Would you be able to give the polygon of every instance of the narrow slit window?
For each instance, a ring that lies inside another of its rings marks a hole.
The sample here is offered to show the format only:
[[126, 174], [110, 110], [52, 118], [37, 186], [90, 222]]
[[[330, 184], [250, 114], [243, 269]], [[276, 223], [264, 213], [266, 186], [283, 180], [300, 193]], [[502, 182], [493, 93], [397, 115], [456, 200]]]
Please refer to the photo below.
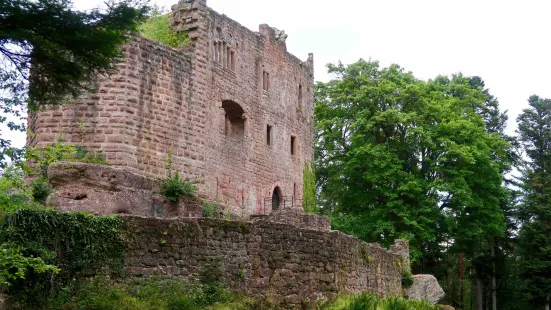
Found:
[[299, 105], [302, 104], [302, 85], [299, 84], [298, 93], [298, 103]]
[[234, 51], [231, 51], [231, 70], [234, 71], [235, 71], [235, 55]]
[[269, 73], [265, 71], [263, 73], [263, 89], [267, 91], [269, 90], [270, 86]]
[[227, 47], [227, 53], [226, 66], [227, 68], [231, 68], [231, 52], [230, 47]]
[[213, 42], [213, 56], [215, 63], [217, 59], [217, 43], [215, 42]]
[[271, 145], [272, 126], [268, 125], [267, 124], [266, 137], [266, 141], [267, 145]]
[[291, 155], [295, 155], [295, 149], [296, 143], [295, 143], [296, 138], [295, 136], [291, 136], [290, 147], [290, 149]]
[[222, 66], [225, 67], [227, 66], [227, 44], [225, 43], [223, 43], [222, 50], [223, 51], [222, 58]]

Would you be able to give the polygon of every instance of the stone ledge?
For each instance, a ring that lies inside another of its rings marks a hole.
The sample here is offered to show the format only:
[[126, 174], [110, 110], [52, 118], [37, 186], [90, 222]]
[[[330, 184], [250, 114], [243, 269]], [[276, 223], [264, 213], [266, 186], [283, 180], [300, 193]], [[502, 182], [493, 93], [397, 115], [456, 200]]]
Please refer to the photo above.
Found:
[[175, 217], [202, 217], [202, 206], [196, 198], [182, 198], [178, 204], [171, 203], [167, 198], [158, 194], [159, 187], [156, 181], [119, 168], [104, 165], [73, 162], [62, 162], [53, 164], [48, 168], [48, 179], [55, 192], [48, 197], [48, 202], [53, 208], [63, 212], [88, 212], [98, 215], [129, 214], [141, 216], [170, 218]]

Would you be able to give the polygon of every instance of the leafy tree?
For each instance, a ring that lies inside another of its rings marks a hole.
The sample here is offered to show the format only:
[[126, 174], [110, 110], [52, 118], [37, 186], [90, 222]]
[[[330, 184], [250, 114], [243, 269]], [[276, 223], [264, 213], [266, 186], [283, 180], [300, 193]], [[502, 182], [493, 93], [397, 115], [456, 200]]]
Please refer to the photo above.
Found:
[[[93, 88], [93, 82], [98, 76], [112, 72], [115, 64], [122, 56], [120, 46], [137, 32], [139, 23], [145, 16], [149, 9], [146, 5], [132, 0], [109, 1], [104, 10], [96, 9], [86, 12], [75, 11], [70, 0], [5, 0], [0, 7], [0, 77], [0, 109], [3, 113], [0, 123], [8, 122], [10, 129], [24, 130], [23, 124], [17, 121], [23, 116], [25, 108], [35, 110], [42, 106], [62, 104], [72, 97], [76, 97], [83, 92]], [[0, 164], [5, 165], [7, 157], [16, 157], [20, 154], [10, 146], [10, 141], [2, 137], [0, 141]], [[12, 115], [9, 120], [5, 115]]]
[[519, 137], [528, 160], [526, 161], [522, 170], [522, 187], [524, 196], [521, 203], [520, 216], [522, 223], [519, 239], [519, 254], [521, 262], [521, 276], [525, 280], [527, 297], [538, 307], [549, 309], [549, 300], [551, 293], [551, 194], [549, 190], [551, 186], [551, 99], [546, 99], [533, 95], [528, 100], [530, 108], [524, 110], [517, 120]]
[[490, 239], [503, 234], [505, 226], [499, 200], [507, 195], [502, 186], [502, 172], [508, 170], [510, 165], [510, 144], [499, 134], [490, 133], [487, 127], [501, 115], [485, 105], [491, 98], [478, 79], [455, 75], [450, 78], [441, 76], [427, 82], [421, 81], [395, 64], [381, 70], [377, 62], [361, 60], [349, 66], [329, 65], [329, 71], [337, 77], [328, 83], [318, 83], [316, 93], [316, 171], [321, 192], [320, 199], [326, 209], [354, 216], [355, 226], [362, 225], [363, 239], [390, 244], [397, 238], [408, 238], [411, 242], [413, 259], [423, 260], [421, 252], [443, 252], [442, 245], [449, 241], [454, 251], [467, 252], [468, 257], [474, 257]]

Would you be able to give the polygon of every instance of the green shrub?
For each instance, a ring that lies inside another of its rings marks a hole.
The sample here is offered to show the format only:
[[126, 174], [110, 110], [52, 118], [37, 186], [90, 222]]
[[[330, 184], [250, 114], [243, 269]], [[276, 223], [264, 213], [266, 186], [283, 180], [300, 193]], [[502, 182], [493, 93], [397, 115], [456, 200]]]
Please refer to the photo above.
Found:
[[222, 218], [223, 216], [223, 211], [220, 205], [215, 203], [209, 202], [203, 202], [203, 217], [216, 218]]
[[402, 271], [401, 269], [402, 279], [402, 286], [408, 288], [406, 287], [410, 287], [413, 283], [413, 277], [409, 260], [407, 260], [401, 263], [401, 265]]
[[150, 17], [145, 22], [140, 25], [139, 30], [141, 35], [146, 38], [157, 41], [174, 48], [178, 48], [184, 46], [190, 42], [185, 32], [176, 32], [172, 30], [170, 23], [170, 14], [165, 12], [162, 8], [155, 6]]
[[24, 279], [27, 273], [27, 270], [32, 269], [36, 274], [47, 273], [51, 272], [55, 274], [59, 273], [60, 269], [55, 266], [46, 264], [42, 258], [38, 257], [27, 257], [22, 254], [20, 249], [8, 244], [0, 244], [0, 286], [10, 286], [13, 281]]
[[27, 164], [25, 167], [26, 172], [37, 177], [47, 178], [47, 172], [50, 165], [54, 163], [63, 161], [70, 162], [79, 162], [101, 164], [106, 165], [110, 164], [106, 160], [101, 151], [91, 151], [81, 146], [77, 146], [72, 144], [66, 144], [59, 141], [44, 147], [27, 148], [25, 155]]
[[186, 180], [181, 178], [178, 172], [161, 181], [161, 194], [167, 198], [172, 202], [177, 203], [181, 197], [185, 196], [189, 197], [193, 197], [197, 190], [196, 185], [195, 187], [196, 182]]
[[53, 190], [49, 183], [47, 179], [42, 177], [41, 177], [34, 179], [30, 182], [30, 186], [32, 194], [34, 201], [40, 204], [44, 205], [46, 202], [47, 197], [51, 194]]
[[95, 151], [89, 150], [81, 146], [75, 146], [75, 153], [73, 158], [68, 160], [68, 161], [72, 161], [88, 163], [92, 163], [105, 165], [109, 165], [109, 164], [101, 151]]
[[407, 274], [403, 274], [402, 277], [402, 286], [407, 288], [411, 286], [413, 283], [413, 277], [411, 273]]
[[0, 177], [0, 224], [4, 214], [11, 214], [16, 211], [22, 209], [36, 208], [33, 202], [32, 192], [31, 189], [23, 186], [24, 173], [20, 167], [13, 165], [9, 165], [2, 173]]
[[232, 293], [222, 287], [210, 296], [208, 302], [204, 299], [205, 290], [209, 290], [207, 285], [200, 283], [190, 283], [185, 280], [166, 277], [132, 278], [120, 282], [101, 276], [84, 281], [82, 284], [75, 283], [69, 289], [61, 291], [58, 295], [52, 297], [47, 305], [47, 309], [84, 309], [113, 310], [117, 309], [140, 310], [234, 310], [256, 310], [269, 309], [265, 305], [251, 298]]

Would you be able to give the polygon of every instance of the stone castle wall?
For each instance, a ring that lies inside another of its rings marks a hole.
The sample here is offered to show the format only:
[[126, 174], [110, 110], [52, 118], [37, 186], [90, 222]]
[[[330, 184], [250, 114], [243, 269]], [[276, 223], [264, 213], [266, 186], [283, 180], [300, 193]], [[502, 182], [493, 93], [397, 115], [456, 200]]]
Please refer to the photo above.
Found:
[[131, 275], [140, 276], [158, 274], [186, 277], [201, 273], [205, 264], [218, 259], [225, 284], [251, 295], [267, 299], [278, 304], [296, 305], [307, 299], [313, 301], [325, 298], [331, 298], [340, 293], [358, 293], [371, 290], [381, 296], [398, 296], [402, 294], [401, 281], [401, 268], [402, 256], [382, 248], [377, 244], [369, 244], [340, 232], [302, 229], [289, 225], [267, 221], [244, 222], [209, 219], [178, 219], [168, 220], [132, 217], [124, 217], [134, 228], [134, 241], [126, 257], [126, 272]]
[[[311, 57], [305, 63], [287, 52], [283, 33], [266, 25], [260, 25], [260, 32], [253, 32], [227, 17], [207, 8], [205, 0], [183, 1], [173, 7], [172, 17], [175, 28], [187, 31], [192, 43], [179, 51], [158, 43], [138, 37], [124, 47], [124, 61], [117, 66], [117, 72], [96, 82], [97, 92], [87, 94], [69, 104], [31, 115], [29, 119], [29, 128], [35, 134], [28, 137], [28, 146], [44, 146], [58, 140], [74, 143], [103, 152], [111, 165], [148, 177], [162, 178], [168, 175], [166, 160], [168, 155], [172, 151], [172, 166], [187, 178], [199, 180], [200, 193], [227, 206], [232, 212], [239, 215], [271, 213], [271, 204], [264, 204], [265, 199], [277, 191], [280, 196], [291, 196], [300, 199], [302, 195], [302, 175], [304, 163], [313, 159], [313, 61]], [[267, 134], [267, 126], [271, 126], [269, 146]], [[291, 155], [291, 140], [294, 136], [294, 149]], [[299, 209], [301, 204], [292, 204]]]

